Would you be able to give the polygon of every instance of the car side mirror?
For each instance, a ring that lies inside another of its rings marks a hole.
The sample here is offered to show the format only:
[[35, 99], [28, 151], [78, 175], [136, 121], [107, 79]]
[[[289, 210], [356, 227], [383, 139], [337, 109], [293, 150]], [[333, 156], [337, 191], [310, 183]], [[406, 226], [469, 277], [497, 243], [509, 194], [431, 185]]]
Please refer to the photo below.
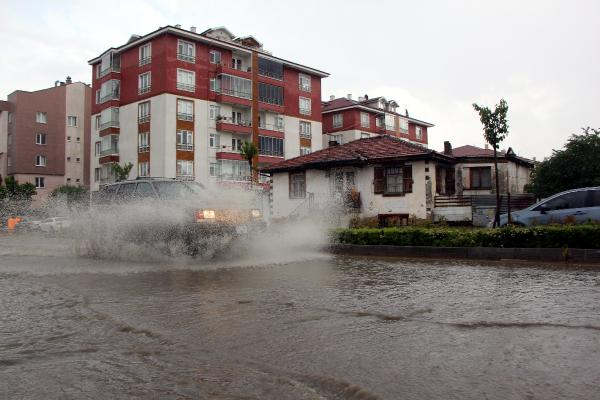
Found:
[[549, 209], [547, 205], [541, 205], [539, 209], [541, 214], [546, 214]]

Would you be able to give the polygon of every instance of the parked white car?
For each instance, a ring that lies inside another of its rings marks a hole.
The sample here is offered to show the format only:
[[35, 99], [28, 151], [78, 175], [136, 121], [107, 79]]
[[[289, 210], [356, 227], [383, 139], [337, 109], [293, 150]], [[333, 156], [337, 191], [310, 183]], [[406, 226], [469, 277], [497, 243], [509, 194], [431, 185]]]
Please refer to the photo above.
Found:
[[41, 221], [38, 226], [40, 230], [44, 232], [55, 232], [60, 231], [71, 226], [71, 222], [67, 219], [63, 217], [53, 217]]

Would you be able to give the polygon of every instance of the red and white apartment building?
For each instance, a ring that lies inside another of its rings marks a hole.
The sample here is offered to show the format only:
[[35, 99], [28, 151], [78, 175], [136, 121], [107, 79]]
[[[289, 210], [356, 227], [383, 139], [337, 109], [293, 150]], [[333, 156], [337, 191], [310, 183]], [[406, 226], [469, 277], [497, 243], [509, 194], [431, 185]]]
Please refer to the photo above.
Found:
[[90, 126], [91, 87], [81, 82], [72, 82], [68, 76], [65, 82], [56, 81], [54, 86], [46, 89], [31, 92], [18, 90], [9, 95], [7, 101], [0, 101], [0, 176], [3, 180], [8, 176], [13, 176], [21, 183], [29, 182], [36, 186], [37, 194], [33, 200], [38, 203], [54, 189], [62, 185], [89, 185], [89, 180]]
[[395, 100], [387, 100], [383, 97], [370, 98], [366, 95], [355, 100], [352, 99], [352, 95], [348, 94], [347, 97], [337, 98], [331, 96], [329, 101], [322, 102], [323, 134], [323, 148], [330, 144], [341, 144], [358, 139], [371, 137], [381, 134], [386, 134], [428, 147], [428, 129], [435, 125], [410, 117], [405, 109], [403, 114], [397, 111], [399, 106]]
[[248, 181], [251, 175], [247, 161], [242, 159], [239, 149], [244, 141], [252, 141], [259, 149], [258, 165], [269, 164], [322, 148], [321, 79], [329, 75], [325, 72], [273, 56], [253, 36], [237, 37], [225, 28], [214, 28], [197, 34], [195, 26], [187, 30], [177, 26], [165, 26], [143, 36], [132, 36], [126, 44], [116, 48], [111, 48], [89, 62], [93, 70], [91, 177], [92, 191], [114, 179], [111, 164], [131, 162], [135, 167], [129, 177], [158, 176], [195, 180], [204, 183]]

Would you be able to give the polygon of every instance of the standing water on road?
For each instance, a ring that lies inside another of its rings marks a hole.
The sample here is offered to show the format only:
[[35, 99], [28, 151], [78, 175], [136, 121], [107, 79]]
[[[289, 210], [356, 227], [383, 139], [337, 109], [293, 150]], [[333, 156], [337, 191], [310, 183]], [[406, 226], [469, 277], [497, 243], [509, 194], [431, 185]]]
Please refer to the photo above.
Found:
[[244, 257], [223, 257], [209, 262], [190, 259], [139, 260], [102, 260], [75, 256], [69, 239], [45, 237], [26, 239], [22, 236], [0, 237], [0, 398], [54, 398], [293, 399], [595, 399], [600, 391], [600, 271], [588, 268], [479, 262], [404, 260], [333, 256], [319, 253], [314, 243], [300, 243], [299, 234], [294, 248], [279, 245], [277, 234], [257, 251], [244, 253]]

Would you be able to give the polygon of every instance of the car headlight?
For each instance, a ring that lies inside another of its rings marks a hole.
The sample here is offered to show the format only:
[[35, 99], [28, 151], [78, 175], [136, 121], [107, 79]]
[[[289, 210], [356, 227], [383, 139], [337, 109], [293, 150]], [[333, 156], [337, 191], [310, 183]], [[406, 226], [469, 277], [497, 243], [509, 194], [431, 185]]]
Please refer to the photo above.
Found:
[[254, 210], [251, 210], [251, 216], [254, 218], [259, 218], [261, 217], [261, 213], [260, 210], [256, 209], [252, 209]]

